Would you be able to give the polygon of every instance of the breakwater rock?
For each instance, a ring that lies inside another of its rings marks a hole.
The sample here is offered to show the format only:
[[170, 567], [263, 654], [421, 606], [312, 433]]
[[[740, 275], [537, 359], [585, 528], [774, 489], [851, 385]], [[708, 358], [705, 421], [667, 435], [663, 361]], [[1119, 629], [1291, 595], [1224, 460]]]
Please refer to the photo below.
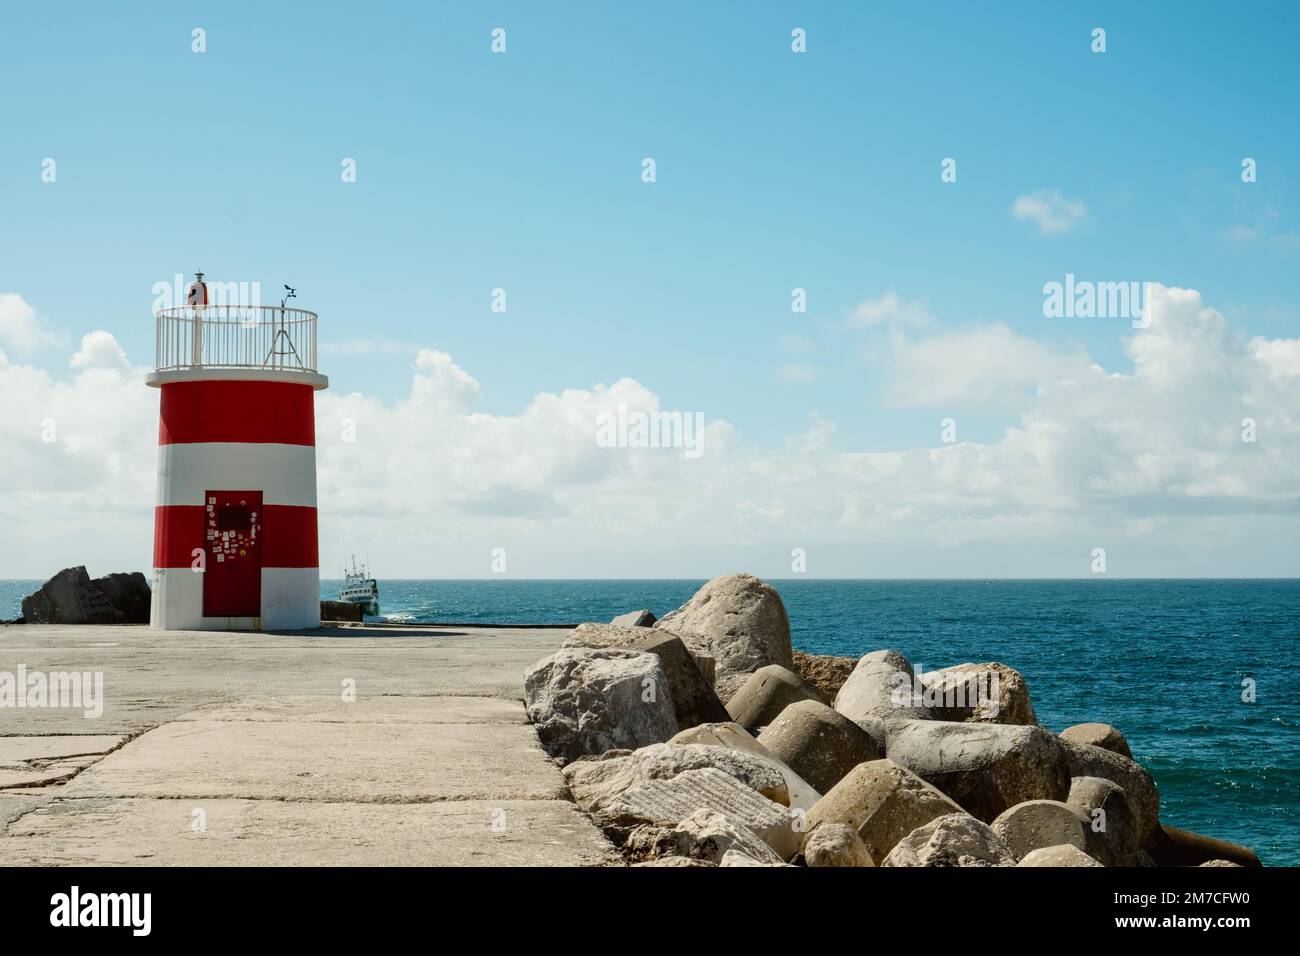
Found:
[[896, 867], [1260, 865], [1249, 848], [1164, 825], [1155, 780], [1135, 759], [1122, 731], [1102, 722], [1082, 722], [1057, 734], [1038, 724], [1025, 677], [1004, 662], [965, 663], [922, 674], [896, 649], [880, 648], [855, 659], [793, 652], [787, 613], [776, 589], [751, 575], [729, 575], [709, 581], [687, 604], [655, 621], [648, 611], [574, 629], [560, 651], [532, 665], [524, 679], [525, 703], [543, 746], [561, 765], [575, 801], [636, 865]]

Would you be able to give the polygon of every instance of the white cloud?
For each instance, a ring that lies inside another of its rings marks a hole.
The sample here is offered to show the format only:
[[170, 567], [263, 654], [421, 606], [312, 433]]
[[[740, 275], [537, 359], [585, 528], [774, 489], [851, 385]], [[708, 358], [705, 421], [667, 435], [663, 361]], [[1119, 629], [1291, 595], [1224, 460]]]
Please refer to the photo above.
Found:
[[1256, 337], [1249, 342], [1252, 355], [1265, 366], [1274, 378], [1283, 379], [1300, 377], [1300, 339], [1278, 339], [1272, 340]]
[[815, 348], [815, 344], [810, 338], [797, 334], [787, 334], [781, 336], [778, 341], [782, 351], [793, 354], [810, 352]]
[[876, 299], [863, 301], [855, 308], [849, 323], [859, 328], [880, 325], [888, 325], [895, 328], [925, 326], [931, 323], [934, 317], [919, 303], [901, 301], [895, 292], [891, 290]]
[[886, 396], [891, 404], [902, 407], [984, 406], [1017, 411], [1043, 386], [1100, 373], [1083, 352], [1064, 353], [1021, 335], [1000, 323], [940, 332], [915, 341], [894, 335], [887, 356]]
[[125, 353], [111, 334], [107, 331], [97, 330], [82, 337], [80, 349], [71, 358], [69, 363], [72, 368], [87, 368], [129, 370], [130, 366]]
[[1086, 206], [1082, 200], [1069, 200], [1056, 189], [1044, 189], [1032, 194], [1020, 196], [1014, 202], [1011, 210], [1015, 219], [1033, 222], [1043, 235], [1059, 235], [1068, 232], [1087, 216]]
[[[594, 438], [600, 412], [673, 409], [646, 385], [631, 379], [539, 394], [513, 414], [493, 415], [477, 410], [480, 384], [442, 351], [420, 351], [406, 397], [393, 402], [330, 390], [316, 394], [321, 550], [328, 573], [348, 551], [368, 552], [384, 576], [488, 577], [492, 549], [505, 548], [511, 577], [704, 576], [744, 567], [769, 576], [788, 575], [790, 549], [803, 546], [817, 575], [898, 576], [1086, 575], [1092, 547], [1106, 547], [1112, 574], [1295, 574], [1300, 506], [1300, 340], [1247, 339], [1193, 291], [1151, 287], [1152, 327], [1124, 330], [1131, 368], [1104, 371], [1082, 353], [1058, 352], [999, 326], [946, 331], [903, 343], [897, 361], [921, 383], [892, 396], [916, 405], [929, 387], [951, 405], [961, 437], [965, 403], [1016, 402], [1016, 424], [993, 441], [939, 445], [937, 421], [905, 449], [863, 450], [859, 434], [818, 418], [800, 435], [743, 435], [705, 410], [704, 457], [690, 461], [675, 449], [600, 448]], [[0, 359], [0, 448], [0, 523], [11, 546], [0, 550], [0, 576], [42, 575], [78, 562], [97, 572], [148, 566], [156, 463], [157, 392], [143, 385], [143, 370], [119, 362], [113, 337], [100, 331], [82, 341], [83, 360], [60, 376]], [[1258, 442], [1241, 441], [1241, 420], [1256, 420]], [[45, 421], [56, 424], [56, 441], [41, 441]]]
[[66, 341], [66, 337], [49, 326], [38, 314], [34, 307], [27, 303], [20, 295], [12, 293], [0, 293], [0, 344], [7, 345], [20, 354], [27, 355], [47, 345], [61, 345]]

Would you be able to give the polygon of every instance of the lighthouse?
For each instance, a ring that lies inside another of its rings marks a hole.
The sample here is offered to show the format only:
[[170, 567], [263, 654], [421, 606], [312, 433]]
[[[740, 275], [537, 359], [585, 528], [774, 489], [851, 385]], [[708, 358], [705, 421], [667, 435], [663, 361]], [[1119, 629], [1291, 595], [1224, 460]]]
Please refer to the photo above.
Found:
[[319, 626], [319, 569], [317, 524], [314, 393], [329, 383], [316, 367], [317, 315], [288, 305], [292, 288], [278, 307], [215, 304], [202, 273], [197, 273], [181, 305], [156, 312], [156, 365], [146, 384], [160, 390], [160, 411], [151, 628], [167, 630], [299, 629]]

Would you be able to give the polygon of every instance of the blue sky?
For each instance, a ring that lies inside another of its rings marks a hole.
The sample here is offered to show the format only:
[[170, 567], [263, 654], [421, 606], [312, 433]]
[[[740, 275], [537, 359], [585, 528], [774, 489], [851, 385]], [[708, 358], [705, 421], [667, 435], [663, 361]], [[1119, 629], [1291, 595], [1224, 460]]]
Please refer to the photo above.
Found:
[[[0, 38], [5, 97], [0, 137], [1, 283], [74, 332], [107, 327], [138, 362], [151, 350], [150, 286], [179, 272], [298, 286], [303, 304], [321, 312], [323, 340], [382, 339], [445, 349], [484, 383], [484, 409], [513, 410], [537, 392], [632, 375], [683, 408], [708, 408], [756, 441], [800, 427], [812, 410], [834, 415], [864, 444], [928, 441], [932, 413], [878, 413], [871, 367], [836, 327], [858, 302], [892, 289], [948, 323], [1003, 321], [1046, 338], [1083, 342], [1101, 362], [1121, 360], [1114, 324], [1051, 326], [1039, 313], [1042, 282], [1066, 272], [1192, 286], [1262, 335], [1295, 329], [1300, 241], [1272, 251], [1226, 238], [1234, 225], [1294, 232], [1297, 196], [1297, 7], [1281, 3], [1246, 16], [1223, 5], [1115, 4], [929, 5], [923, 17], [906, 4], [313, 4], [311, 15], [261, 4], [9, 5]], [[1087, 202], [1088, 221], [1069, 235], [1046, 239], [1007, 212], [1015, 197], [1047, 187]], [[401, 353], [333, 359], [334, 387], [394, 396], [407, 384]], [[783, 334], [812, 338], [812, 385], [773, 384]], [[1239, 161], [1257, 157], [1261, 181], [1241, 184]], [[790, 313], [790, 288], [808, 289], [809, 313]], [[507, 54], [490, 54], [489, 30], [507, 28]], [[808, 30], [808, 54], [790, 52], [789, 30]], [[40, 160], [58, 160], [58, 184], [40, 183]], [[940, 184], [938, 163], [956, 157], [958, 182]], [[489, 312], [491, 288], [507, 289], [508, 313]], [[1090, 53], [1092, 27], [1107, 28], [1108, 52]], [[657, 159], [658, 182], [639, 181], [642, 157]], [[358, 182], [340, 182], [341, 158], [357, 159]], [[207, 30], [208, 53], [190, 52], [192, 27]]]
[[[1041, 285], [1066, 275], [1194, 288], [1244, 336], [1293, 337], [1300, 321], [1297, 5], [1170, 4], [550, 3], [532, 3], [327, 4], [280, 9], [260, 3], [7, 4], [0, 18], [0, 291], [18, 294], [73, 343], [96, 328], [109, 331], [136, 366], [152, 360], [152, 284], [199, 269], [222, 281], [260, 281], [267, 299], [287, 281], [319, 315], [331, 390], [396, 402], [408, 393], [417, 346], [447, 353], [480, 384], [478, 411], [514, 415], [538, 394], [633, 378], [669, 406], [729, 421], [749, 448], [776, 448], [817, 419], [835, 421], [834, 448], [869, 452], [933, 447], [940, 416], [960, 414], [963, 439], [993, 443], [1021, 412], [1008, 406], [932, 407], [889, 399], [881, 331], [851, 327], [855, 307], [890, 293], [932, 316], [931, 332], [1000, 323], [1050, 349], [1081, 349], [1109, 371], [1130, 371], [1125, 322], [1045, 320]], [[1010, 212], [1014, 201], [1047, 189], [1087, 210], [1064, 234], [1048, 235]], [[24, 360], [61, 375], [70, 350], [49, 346]], [[808, 313], [790, 312], [791, 288], [807, 289]], [[492, 288], [507, 289], [507, 314], [489, 311]], [[958, 182], [940, 183], [940, 161], [957, 159]], [[507, 53], [490, 53], [492, 28], [507, 29]], [[1256, 158], [1259, 182], [1241, 183], [1240, 162]], [[1107, 53], [1090, 52], [1092, 28], [1107, 29]], [[792, 28], [806, 29], [808, 53], [790, 52]], [[43, 158], [57, 160], [57, 183], [40, 182]], [[656, 159], [657, 182], [640, 181], [642, 158]], [[193, 28], [206, 30], [207, 53], [190, 52]], [[340, 163], [355, 158], [358, 182], [341, 182]], [[800, 336], [803, 351], [782, 349], [787, 336]]]

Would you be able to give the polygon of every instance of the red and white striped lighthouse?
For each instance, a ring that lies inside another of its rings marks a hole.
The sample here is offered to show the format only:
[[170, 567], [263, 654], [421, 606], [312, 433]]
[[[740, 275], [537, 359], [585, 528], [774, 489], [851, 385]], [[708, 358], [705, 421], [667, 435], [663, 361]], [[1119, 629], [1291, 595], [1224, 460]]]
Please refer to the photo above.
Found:
[[319, 571], [316, 498], [314, 391], [327, 387], [327, 379], [316, 370], [316, 314], [294, 308], [212, 304], [201, 272], [187, 290], [186, 305], [157, 312], [157, 368], [146, 380], [161, 393], [151, 626], [156, 629], [296, 629], [319, 626]]

